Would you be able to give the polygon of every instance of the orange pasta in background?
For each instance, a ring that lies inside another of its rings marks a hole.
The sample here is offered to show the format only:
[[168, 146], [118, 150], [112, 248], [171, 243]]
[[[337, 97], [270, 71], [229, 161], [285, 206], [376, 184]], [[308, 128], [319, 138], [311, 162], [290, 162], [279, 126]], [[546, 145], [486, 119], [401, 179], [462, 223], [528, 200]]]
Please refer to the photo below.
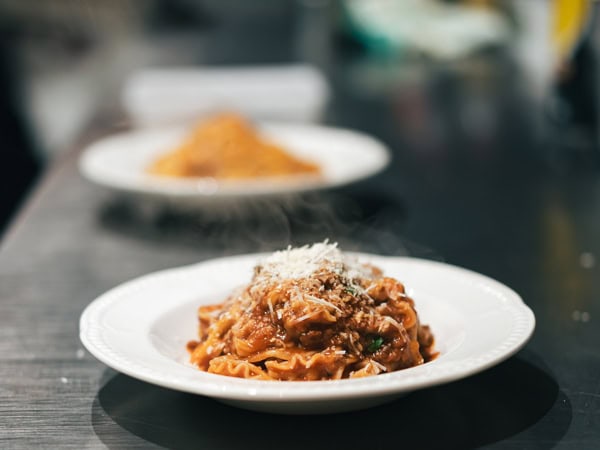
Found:
[[198, 307], [199, 339], [188, 343], [191, 363], [203, 371], [229, 376], [254, 379], [299, 381], [310, 380], [330, 380], [370, 376], [417, 366], [435, 358], [434, 337], [429, 327], [420, 323], [413, 299], [408, 296], [402, 283], [394, 278], [386, 277], [378, 267], [355, 260], [342, 253], [337, 246], [326, 242], [275, 252], [257, 265], [250, 283], [236, 291], [222, 303]]
[[320, 169], [317, 164], [297, 158], [280, 146], [263, 138], [249, 121], [234, 113], [223, 113], [202, 121], [188, 134], [180, 145], [157, 158], [148, 168], [149, 174], [178, 178], [201, 177], [212, 177], [218, 179], [244, 179], [305, 174], [312, 175], [320, 175]]

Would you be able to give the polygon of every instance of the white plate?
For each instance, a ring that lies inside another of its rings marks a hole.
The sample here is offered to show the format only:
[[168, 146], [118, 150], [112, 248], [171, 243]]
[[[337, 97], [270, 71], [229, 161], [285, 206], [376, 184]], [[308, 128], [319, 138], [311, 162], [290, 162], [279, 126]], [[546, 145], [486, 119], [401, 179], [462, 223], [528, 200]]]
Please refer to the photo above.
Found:
[[94, 143], [83, 151], [79, 163], [80, 172], [90, 180], [106, 187], [139, 194], [205, 202], [227, 198], [241, 198], [252, 196], [280, 194], [335, 187], [354, 182], [373, 175], [385, 168], [390, 160], [390, 151], [382, 142], [368, 135], [350, 130], [316, 125], [267, 122], [260, 122], [257, 126], [264, 136], [281, 145], [294, 155], [317, 163], [322, 169], [324, 177], [320, 178], [313, 176], [296, 176], [277, 179], [267, 178], [245, 181], [216, 182], [213, 178], [175, 179], [145, 174], [145, 168], [159, 155], [169, 151], [181, 141], [190, 128], [184, 126], [155, 129], [141, 129], [106, 137]]
[[116, 370], [136, 378], [165, 387], [215, 398], [225, 403], [252, 410], [291, 414], [309, 414], [339, 412], [365, 408], [384, 403], [415, 390], [448, 382], [477, 373], [498, 363], [518, 351], [531, 336], [535, 325], [534, 315], [513, 290], [494, 280], [471, 271], [439, 262], [405, 257], [387, 257], [358, 253], [360, 257], [381, 267], [386, 275], [394, 277], [403, 282], [414, 299], [422, 323], [430, 324], [440, 355], [436, 360], [414, 368], [358, 379], [294, 382], [248, 380], [206, 373], [189, 365], [185, 344], [197, 336], [196, 310], [200, 304], [218, 302], [224, 299], [233, 288], [250, 280], [252, 268], [262, 254], [234, 256], [150, 274], [123, 284], [98, 297], [84, 311], [80, 320], [80, 338], [87, 349], [98, 359]]

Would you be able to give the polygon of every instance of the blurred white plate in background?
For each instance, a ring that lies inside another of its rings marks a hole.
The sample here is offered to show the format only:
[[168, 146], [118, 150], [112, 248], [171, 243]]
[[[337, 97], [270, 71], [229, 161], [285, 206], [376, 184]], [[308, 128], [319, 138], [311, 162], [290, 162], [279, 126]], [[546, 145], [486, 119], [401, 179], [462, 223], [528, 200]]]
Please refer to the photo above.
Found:
[[319, 69], [310, 65], [297, 64], [293, 65], [226, 66], [147, 68], [131, 74], [124, 84], [121, 96], [121, 102], [126, 113], [136, 127], [158, 126], [195, 120], [198, 116], [218, 110], [228, 109], [256, 119], [313, 122], [320, 121], [330, 97], [329, 83]]
[[286, 194], [335, 187], [351, 183], [374, 175], [382, 170], [389, 164], [391, 157], [390, 151], [382, 142], [371, 136], [351, 130], [308, 124], [264, 122], [257, 122], [256, 126], [263, 136], [284, 147], [289, 153], [318, 164], [322, 168], [323, 177], [301, 175], [278, 178], [268, 178], [234, 181], [217, 181], [212, 178], [177, 179], [146, 174], [146, 167], [158, 156], [169, 151], [180, 142], [189, 131], [187, 127], [178, 127], [136, 130], [106, 137], [84, 149], [79, 162], [80, 171], [90, 181], [109, 188], [131, 193], [190, 201], [197, 203], [223, 199]]

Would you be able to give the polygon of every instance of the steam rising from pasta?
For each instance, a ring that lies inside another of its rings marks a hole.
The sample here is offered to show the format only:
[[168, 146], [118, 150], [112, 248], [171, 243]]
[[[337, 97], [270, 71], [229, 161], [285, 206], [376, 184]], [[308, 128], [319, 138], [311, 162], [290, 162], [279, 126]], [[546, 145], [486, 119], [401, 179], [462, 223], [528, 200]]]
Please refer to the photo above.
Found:
[[275, 252], [256, 265], [251, 282], [230, 295], [223, 303], [198, 307], [199, 341], [189, 341], [190, 361], [201, 370], [234, 377], [287, 381], [330, 380], [370, 376], [416, 366], [435, 358], [434, 337], [427, 325], [421, 325], [413, 300], [407, 295], [403, 283], [393, 278], [384, 276], [381, 269], [344, 253], [333, 243], [325, 242]]

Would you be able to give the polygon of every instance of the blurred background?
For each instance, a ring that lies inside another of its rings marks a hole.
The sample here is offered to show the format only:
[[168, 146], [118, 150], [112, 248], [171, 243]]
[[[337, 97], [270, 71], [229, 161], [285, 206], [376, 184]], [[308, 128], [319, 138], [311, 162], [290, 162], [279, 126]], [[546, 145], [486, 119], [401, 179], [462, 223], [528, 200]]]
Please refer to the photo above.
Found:
[[[0, 0], [0, 126], [3, 160], [0, 166], [0, 233], [6, 228], [37, 181], [57, 160], [68, 156], [85, 134], [172, 121], [197, 112], [186, 103], [192, 93], [207, 96], [193, 71], [216, 67], [234, 72], [240, 68], [310, 68], [295, 81], [309, 83], [314, 102], [307, 106], [308, 96], [300, 96], [289, 108], [318, 108], [317, 113], [293, 117], [362, 129], [387, 141], [402, 142], [401, 150], [431, 162], [468, 149], [470, 158], [494, 160], [494, 152], [525, 151], [538, 153], [540, 162], [564, 170], [577, 166], [598, 170], [598, 62], [600, 38], [596, 17], [596, 2], [589, 0], [262, 0], [258, 3], [241, 0], [44, 0]], [[140, 111], [153, 111], [152, 116], [141, 116]], [[260, 114], [269, 117], [268, 108]]]

